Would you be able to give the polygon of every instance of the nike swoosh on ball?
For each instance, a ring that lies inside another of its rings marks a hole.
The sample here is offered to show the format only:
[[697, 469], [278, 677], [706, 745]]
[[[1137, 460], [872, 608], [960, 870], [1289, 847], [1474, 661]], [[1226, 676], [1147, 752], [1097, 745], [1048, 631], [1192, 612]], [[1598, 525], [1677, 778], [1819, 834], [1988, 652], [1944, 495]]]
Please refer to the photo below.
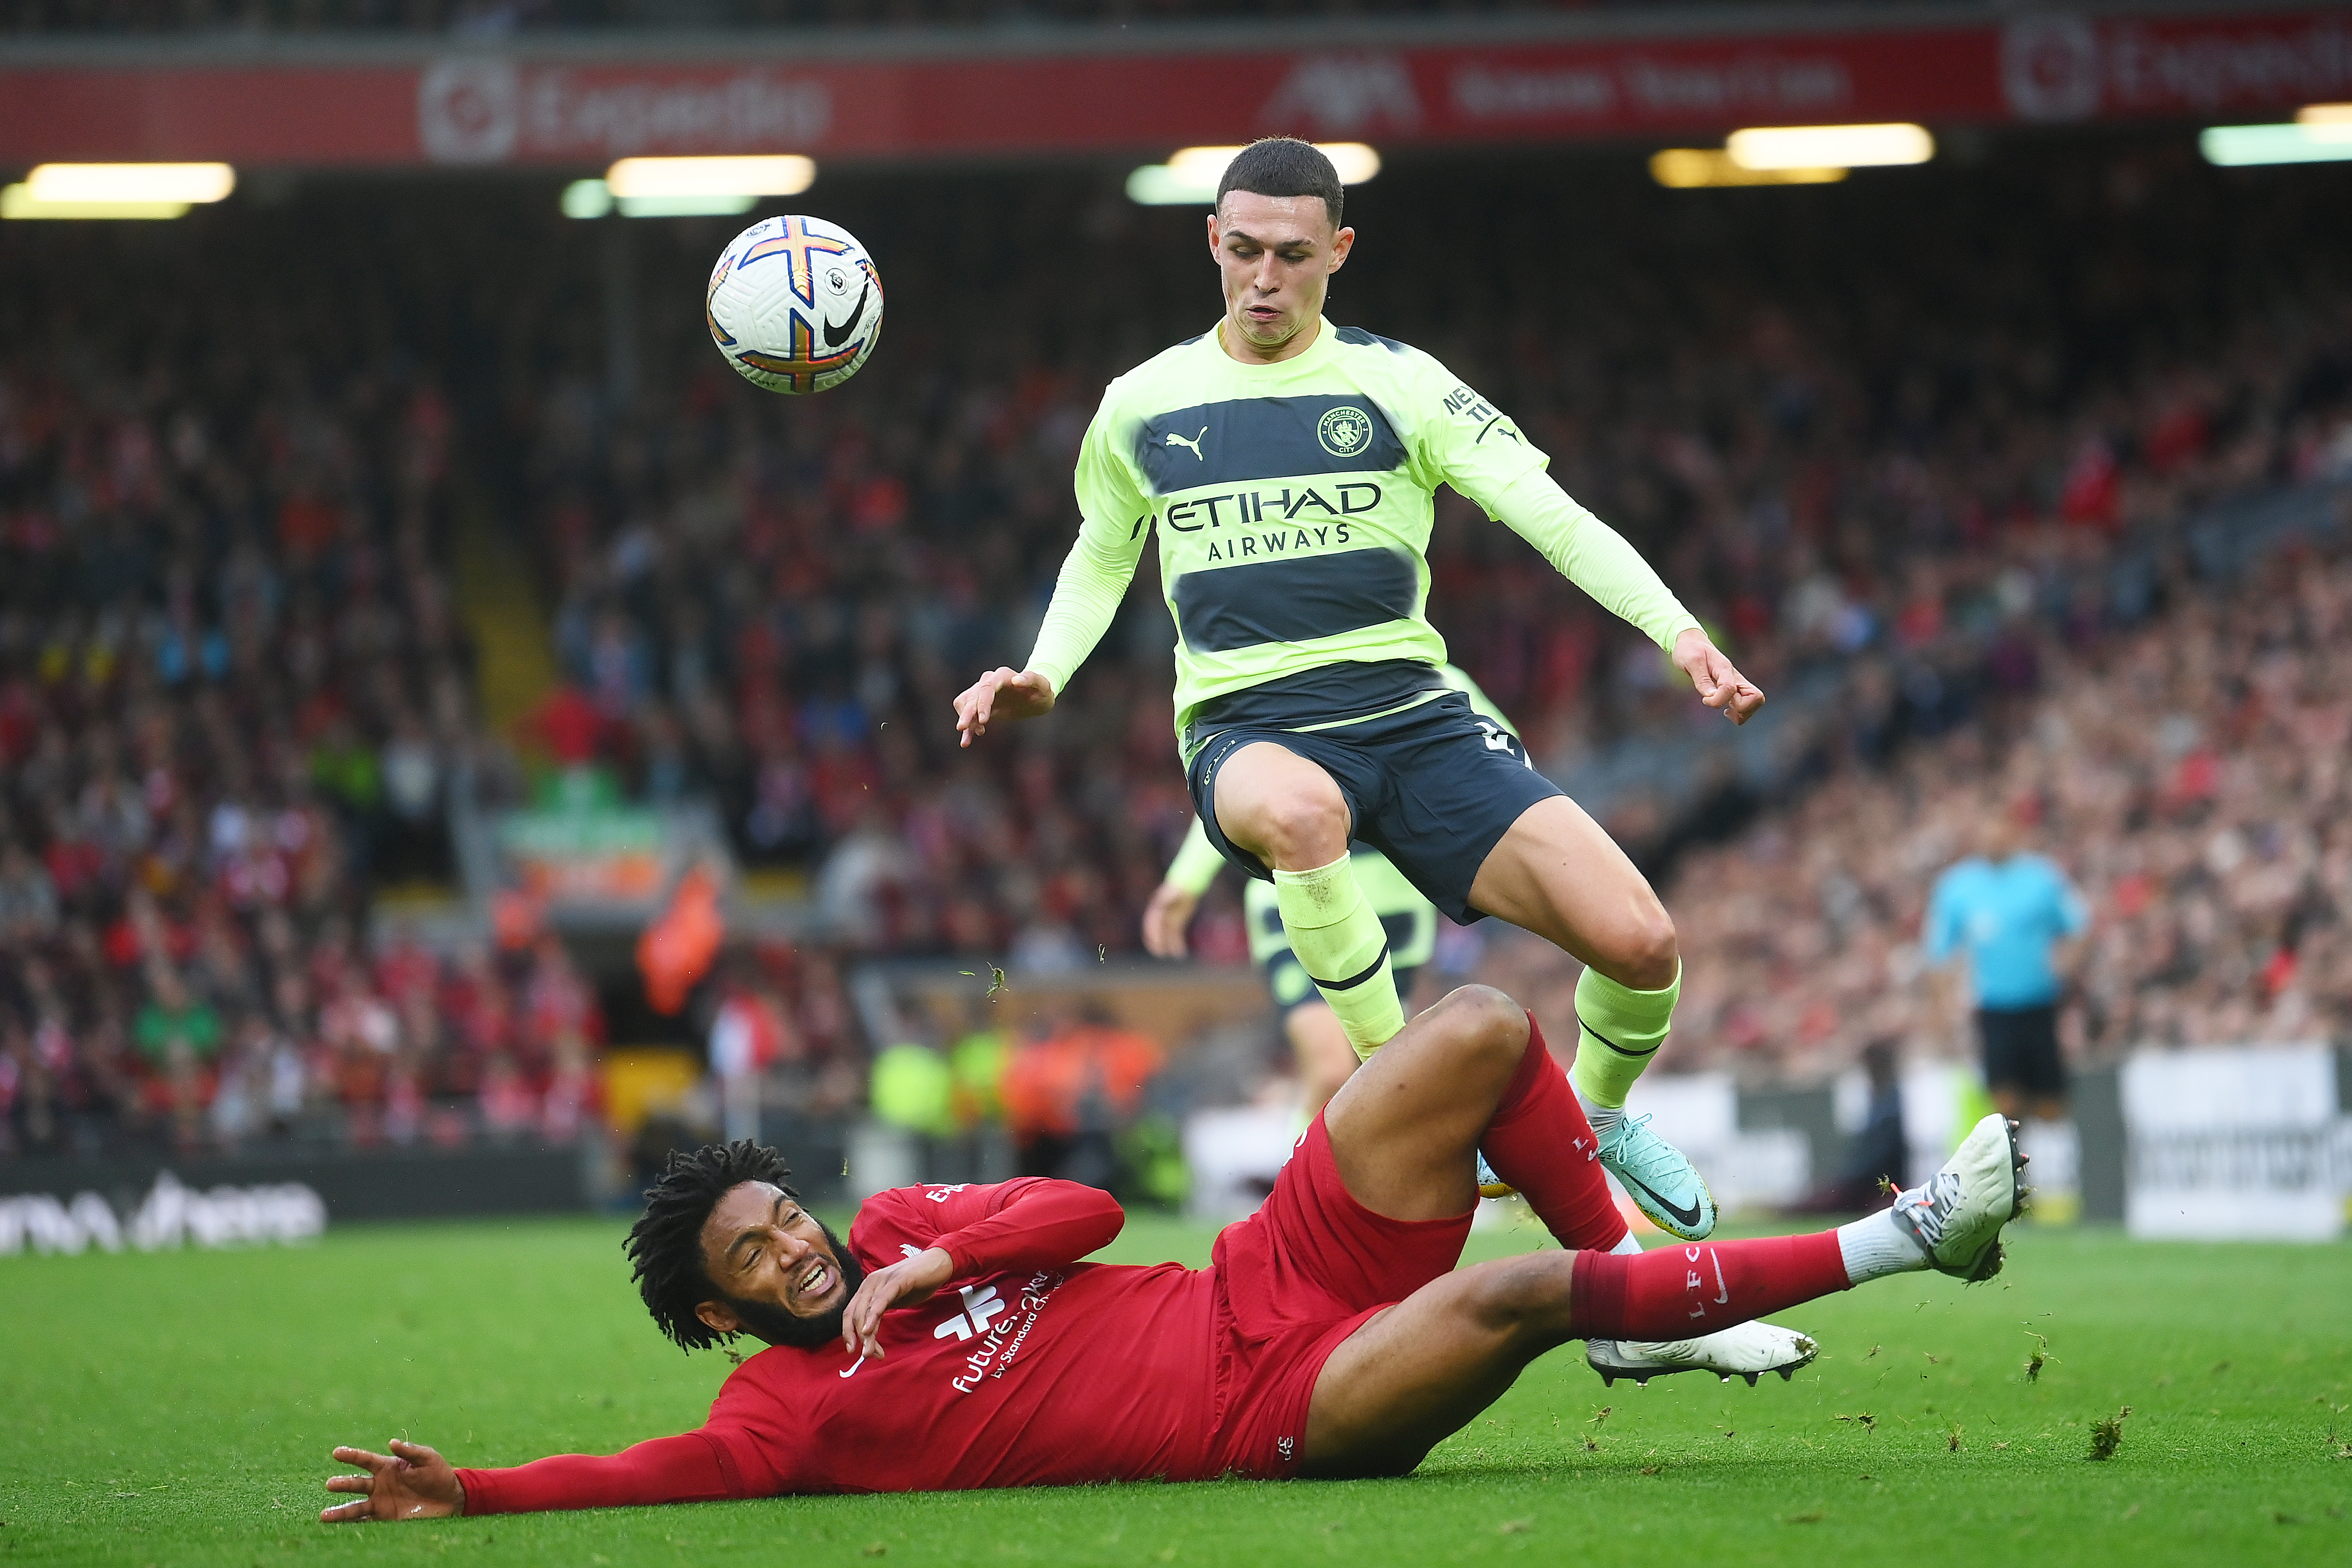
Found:
[[861, 291], [857, 306], [852, 316], [837, 330], [829, 323], [823, 327], [824, 344], [827, 349], [838, 348], [848, 340], [862, 320], [871, 286], [870, 280]]

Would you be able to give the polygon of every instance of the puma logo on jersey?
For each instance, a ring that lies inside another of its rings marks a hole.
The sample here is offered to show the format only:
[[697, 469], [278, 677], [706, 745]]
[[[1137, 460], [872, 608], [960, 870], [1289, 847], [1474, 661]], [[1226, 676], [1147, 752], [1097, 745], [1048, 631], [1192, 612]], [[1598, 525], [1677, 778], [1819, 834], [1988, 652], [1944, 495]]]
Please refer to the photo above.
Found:
[[1010, 1310], [993, 1285], [977, 1289], [968, 1286], [961, 1289], [961, 1307], [934, 1330], [934, 1339], [945, 1339], [951, 1335], [960, 1340], [969, 1340], [976, 1334], [985, 1333], [993, 1319]]
[[1194, 438], [1187, 438], [1171, 431], [1166, 435], [1165, 445], [1171, 447], [1182, 447], [1192, 450], [1196, 458], [1205, 462], [1205, 458], [1199, 443], [1205, 436], [1208, 426], [1203, 426]]

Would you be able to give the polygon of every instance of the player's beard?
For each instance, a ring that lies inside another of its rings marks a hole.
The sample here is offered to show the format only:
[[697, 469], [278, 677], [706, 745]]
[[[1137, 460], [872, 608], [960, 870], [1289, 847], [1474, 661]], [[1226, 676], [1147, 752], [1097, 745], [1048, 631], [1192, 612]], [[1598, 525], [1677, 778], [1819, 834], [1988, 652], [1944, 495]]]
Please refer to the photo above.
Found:
[[799, 1317], [777, 1303], [722, 1296], [747, 1332], [771, 1345], [815, 1350], [842, 1338], [842, 1321], [846, 1305], [855, 1296], [865, 1276], [865, 1270], [835, 1233], [820, 1220], [818, 1226], [830, 1249], [833, 1262], [843, 1285], [839, 1304], [814, 1317]]

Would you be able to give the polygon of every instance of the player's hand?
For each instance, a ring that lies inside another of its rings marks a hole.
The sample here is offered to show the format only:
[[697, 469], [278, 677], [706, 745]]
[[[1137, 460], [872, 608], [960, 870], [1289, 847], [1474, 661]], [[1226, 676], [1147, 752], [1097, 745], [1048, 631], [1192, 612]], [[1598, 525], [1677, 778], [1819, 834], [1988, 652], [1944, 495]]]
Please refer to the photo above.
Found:
[[1742, 724], [1766, 703], [1765, 694], [1746, 679], [1715, 646], [1703, 630], [1691, 626], [1678, 636], [1672, 655], [1673, 663], [1688, 677], [1705, 706], [1723, 711], [1735, 724]]
[[949, 1252], [933, 1247], [913, 1258], [903, 1259], [867, 1275], [842, 1315], [845, 1343], [854, 1355], [878, 1360], [884, 1355], [877, 1342], [883, 1314], [893, 1307], [917, 1305], [930, 1299], [951, 1277], [953, 1265]]
[[1199, 902], [1198, 895], [1164, 880], [1152, 893], [1142, 917], [1142, 937], [1147, 951], [1157, 957], [1179, 960], [1187, 956], [1187, 929]]
[[1041, 673], [1000, 668], [986, 674], [954, 700], [961, 746], [969, 747], [976, 737], [984, 734], [990, 722], [1043, 716], [1053, 709], [1056, 696], [1049, 680]]
[[331, 1450], [336, 1461], [363, 1467], [366, 1473], [334, 1477], [324, 1483], [330, 1492], [361, 1494], [351, 1501], [329, 1507], [319, 1515], [323, 1522], [394, 1521], [461, 1515], [465, 1507], [465, 1490], [454, 1468], [438, 1452], [427, 1447], [394, 1438], [386, 1456], [343, 1446]]

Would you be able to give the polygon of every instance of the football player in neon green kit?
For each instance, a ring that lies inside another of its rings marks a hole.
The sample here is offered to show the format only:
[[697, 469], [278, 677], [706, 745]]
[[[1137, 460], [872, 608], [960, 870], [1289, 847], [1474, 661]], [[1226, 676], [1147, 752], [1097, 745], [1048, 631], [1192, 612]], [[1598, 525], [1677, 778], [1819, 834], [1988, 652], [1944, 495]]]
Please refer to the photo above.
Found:
[[[1254, 879], [1247, 885], [1244, 904], [1252, 961], [1263, 966], [1301, 1074], [1303, 1119], [1311, 1120], [1360, 1065], [1331, 1009], [1320, 1001], [1291, 947], [1270, 884]], [[1675, 1342], [1587, 1342], [1587, 1362], [1607, 1380], [1622, 1374], [1640, 1378], [1689, 1370], [1709, 1370], [1727, 1377], [1802, 1366], [1815, 1350], [1810, 1337], [1781, 1326], [1753, 1322]], [[1412, 973], [1433, 956], [1438, 910], [1376, 849], [1360, 841], [1350, 847], [1351, 864], [1364, 896], [1373, 908], [1390, 941], [1399, 993], [1410, 997]], [[1197, 817], [1144, 912], [1145, 944], [1156, 956], [1184, 957], [1187, 928], [1200, 898], [1225, 864]], [[1439, 673], [1481, 715], [1507, 730], [1511, 722], [1465, 672], [1447, 663]], [[1477, 1170], [1482, 1196], [1503, 1196], [1512, 1190], [1489, 1170], [1481, 1153]], [[1621, 1254], [1643, 1250], [1630, 1231], [1614, 1249]]]
[[1741, 723], [1764, 701], [1629, 544], [1563, 492], [1510, 420], [1422, 352], [1322, 318], [1328, 282], [1355, 243], [1329, 161], [1306, 142], [1273, 138], [1249, 146], [1228, 166], [1206, 231], [1227, 307], [1214, 330], [1166, 351], [1112, 383], [1081, 447], [1076, 477], [1082, 522], [1025, 669], [992, 670], [955, 700], [964, 745], [997, 722], [1045, 713], [1109, 625], [1150, 531], [1159, 534], [1162, 579], [1177, 625], [1177, 730], [1199, 816], [1213, 844], [1247, 874], [1274, 882], [1293, 949], [1363, 1056], [1403, 1025], [1382, 927], [1355, 881], [1347, 845], [1371, 842], [1440, 909], [1459, 921], [1494, 914], [1547, 938], [1587, 964], [1578, 988], [1579, 1045], [1570, 1074], [1612, 1172], [1660, 1226], [1692, 1240], [1712, 1232], [1715, 1204], [1688, 1160], [1622, 1110], [1627, 1089], [1666, 1037], [1681, 977], [1674, 925], [1644, 878], [1591, 818], [1529, 766], [1514, 736], [1479, 716], [1438, 677], [1445, 647], [1424, 616], [1433, 489], [1447, 483], [1530, 542], [1571, 581], [1654, 639], [1711, 706]]

